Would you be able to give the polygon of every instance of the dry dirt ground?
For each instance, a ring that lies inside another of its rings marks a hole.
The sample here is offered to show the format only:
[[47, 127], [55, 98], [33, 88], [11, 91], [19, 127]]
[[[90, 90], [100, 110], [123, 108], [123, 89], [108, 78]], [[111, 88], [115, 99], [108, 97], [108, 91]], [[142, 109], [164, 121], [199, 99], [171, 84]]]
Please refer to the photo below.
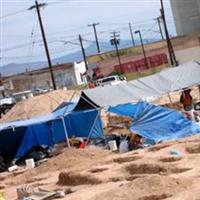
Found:
[[[6, 172], [0, 174], [0, 185], [1, 191], [5, 191], [6, 199], [13, 200], [17, 198], [16, 189], [21, 186], [28, 184], [35, 188], [39, 187], [44, 189], [53, 190], [69, 187], [72, 189], [73, 193], [67, 195], [63, 200], [140, 200], [200, 200], [200, 135], [198, 135], [179, 141], [173, 141], [162, 143], [152, 147], [122, 154], [114, 153], [94, 147], [88, 147], [85, 149], [67, 149], [62, 153], [50, 159], [36, 168], [31, 170], [11, 173]], [[175, 148], [182, 156], [171, 155], [170, 151]]]

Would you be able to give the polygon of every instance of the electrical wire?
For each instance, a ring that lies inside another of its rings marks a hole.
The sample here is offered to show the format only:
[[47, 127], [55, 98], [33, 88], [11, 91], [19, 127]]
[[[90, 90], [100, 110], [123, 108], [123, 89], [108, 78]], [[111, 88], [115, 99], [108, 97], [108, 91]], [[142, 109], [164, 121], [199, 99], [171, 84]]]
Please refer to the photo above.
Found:
[[34, 13], [34, 18], [33, 16], [34, 20], [33, 27], [31, 32], [30, 43], [31, 43], [28, 53], [29, 56], [30, 54], [31, 59], [30, 63], [32, 61], [32, 57], [35, 43], [36, 38], [36, 34], [38, 23], [38, 21], [36, 17], [37, 17], [36, 14], [36, 10]]
[[29, 10], [25, 9], [22, 9], [24, 10], [20, 10], [12, 13], [5, 14], [7, 15], [0, 16], [0, 19], [2, 19], [16, 15], [23, 13]]

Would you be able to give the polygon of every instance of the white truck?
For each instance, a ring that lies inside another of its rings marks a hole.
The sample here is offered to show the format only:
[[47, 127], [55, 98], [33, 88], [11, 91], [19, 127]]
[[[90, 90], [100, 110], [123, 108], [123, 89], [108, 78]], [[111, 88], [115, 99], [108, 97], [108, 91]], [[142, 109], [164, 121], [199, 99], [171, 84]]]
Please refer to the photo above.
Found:
[[2, 114], [6, 114], [16, 103], [15, 99], [12, 97], [5, 97], [7, 98], [0, 99], [0, 119], [2, 115]]
[[118, 84], [127, 82], [125, 77], [122, 77], [115, 75], [106, 77], [96, 80], [96, 85], [99, 86], [112, 85], [116, 85]]

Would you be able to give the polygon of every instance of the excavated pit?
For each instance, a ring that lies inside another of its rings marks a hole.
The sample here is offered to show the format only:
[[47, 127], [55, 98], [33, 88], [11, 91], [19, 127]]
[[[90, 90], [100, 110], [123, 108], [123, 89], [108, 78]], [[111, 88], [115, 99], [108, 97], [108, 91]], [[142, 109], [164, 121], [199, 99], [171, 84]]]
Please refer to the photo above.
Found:
[[86, 185], [93, 185], [102, 183], [102, 181], [95, 177], [89, 175], [85, 175], [76, 173], [68, 172], [62, 172], [59, 174], [58, 183], [56, 184], [61, 185], [71, 186]]
[[170, 197], [172, 197], [172, 195], [168, 194], [163, 194], [159, 195], [151, 195], [142, 197], [137, 200], [161, 200], [166, 199]]
[[143, 158], [140, 156], [132, 156], [130, 157], [123, 157], [115, 158], [113, 161], [117, 163], [123, 163], [130, 162]]
[[178, 161], [182, 159], [182, 157], [164, 157], [166, 158], [161, 158], [160, 161], [163, 162], [174, 162]]
[[166, 148], [170, 146], [169, 144], [164, 144], [166, 145], [159, 145], [151, 147], [148, 148], [148, 152], [153, 152], [158, 151], [162, 149]]
[[186, 148], [186, 152], [190, 153], [191, 154], [195, 154], [200, 153], [200, 145], [198, 144], [199, 145], [195, 145], [187, 147]]
[[125, 169], [130, 175], [139, 174], [171, 174], [182, 173], [187, 171], [191, 169], [189, 168], [181, 168], [173, 166], [166, 166], [155, 164], [130, 164], [125, 167]]
[[89, 171], [89, 172], [94, 173], [98, 173], [108, 170], [108, 168], [94, 168], [90, 170]]

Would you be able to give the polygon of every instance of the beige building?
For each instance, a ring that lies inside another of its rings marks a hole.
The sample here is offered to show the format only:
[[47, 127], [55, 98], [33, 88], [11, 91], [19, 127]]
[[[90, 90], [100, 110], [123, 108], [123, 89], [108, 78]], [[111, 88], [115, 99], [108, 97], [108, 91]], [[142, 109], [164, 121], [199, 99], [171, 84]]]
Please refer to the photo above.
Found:
[[[41, 69], [10, 76], [8, 77], [4, 77], [3, 80], [3, 84], [5, 87], [7, 95], [8, 94], [10, 94], [23, 91], [32, 90], [33, 90], [37, 88], [48, 88], [52, 87], [52, 83], [50, 74], [49, 69], [48, 67]], [[53, 73], [54, 75], [57, 88], [61, 88], [70, 86], [83, 84], [84, 79], [83, 81], [82, 74], [86, 73], [84, 61], [79, 63], [73, 63], [61, 64], [53, 66]]]

